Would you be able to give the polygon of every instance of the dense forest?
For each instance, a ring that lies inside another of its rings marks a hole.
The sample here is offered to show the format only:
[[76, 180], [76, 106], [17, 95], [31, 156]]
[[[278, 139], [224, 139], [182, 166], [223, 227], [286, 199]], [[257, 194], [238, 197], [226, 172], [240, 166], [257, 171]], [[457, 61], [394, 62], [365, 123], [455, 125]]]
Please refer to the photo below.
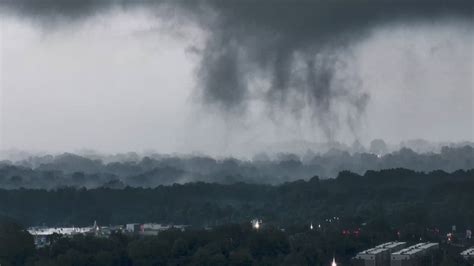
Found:
[[98, 188], [94, 189], [63, 188], [54, 190], [30, 189], [0, 190], [0, 214], [11, 217], [26, 225], [87, 225], [96, 221], [102, 225], [138, 222], [153, 222], [171, 224], [186, 224], [200, 227], [249, 221], [254, 218], [259, 218], [270, 224], [285, 226], [294, 224], [325, 223], [330, 217], [341, 217], [341, 221], [353, 227], [372, 221], [382, 221], [396, 227], [407, 226], [428, 226], [446, 229], [455, 223], [461, 231], [474, 223], [474, 211], [471, 206], [474, 201], [474, 170], [459, 170], [452, 173], [437, 171], [426, 173], [403, 169], [368, 171], [363, 176], [347, 171], [341, 172], [336, 179], [321, 179], [314, 177], [307, 181], [301, 180], [286, 183], [276, 186], [270, 185], [238, 183], [229, 185], [204, 183], [200, 182], [152, 188], [137, 188], [127, 187], [123, 189]]
[[[92, 235], [78, 235], [71, 237], [53, 235], [49, 237], [51, 244], [39, 249], [34, 248], [32, 236], [19, 225], [11, 220], [0, 218], [0, 264], [5, 265], [92, 265], [227, 265], [232, 266], [243, 265], [304, 265], [327, 266], [333, 257], [337, 258], [338, 265], [350, 265], [350, 260], [357, 252], [387, 241], [399, 240], [414, 243], [421, 238], [426, 241], [442, 242], [443, 236], [424, 230], [411, 230], [399, 235], [388, 224], [381, 222], [374, 222], [366, 224], [359, 234], [344, 234], [344, 226], [340, 224], [330, 224], [311, 230], [307, 225], [293, 226], [283, 229], [264, 224], [259, 230], [252, 228], [249, 223], [223, 225], [209, 229], [188, 229], [184, 231], [173, 229], [166, 230], [155, 236], [140, 236], [113, 232], [108, 238], [96, 237]], [[442, 243], [441, 249], [433, 254], [442, 266], [465, 266], [470, 265], [458, 255], [462, 247]]]
[[382, 144], [382, 148], [373, 150], [378, 153], [353, 152], [332, 149], [322, 154], [316, 154], [309, 151], [301, 156], [294, 154], [282, 153], [271, 156], [264, 154], [257, 155], [251, 160], [241, 160], [233, 158], [216, 159], [208, 156], [177, 156], [153, 154], [144, 157], [134, 153], [105, 157], [95, 156], [82, 156], [71, 154], [36, 156], [32, 156], [16, 161], [0, 161], [0, 188], [7, 189], [27, 188], [32, 189], [53, 189], [67, 187], [104, 188], [102, 187], [122, 189], [127, 186], [153, 188], [160, 185], [171, 185], [175, 183], [181, 184], [200, 181], [208, 183], [231, 184], [242, 182], [252, 184], [280, 184], [301, 179], [307, 180], [316, 175], [323, 179], [336, 177], [340, 171], [349, 171], [359, 174], [363, 174], [369, 170], [376, 170], [396, 168], [403, 168], [418, 171], [429, 171], [440, 170], [451, 172], [462, 169], [466, 170], [474, 168], [474, 146], [446, 147], [441, 148], [439, 153], [417, 153], [407, 147], [391, 153], [387, 153]]

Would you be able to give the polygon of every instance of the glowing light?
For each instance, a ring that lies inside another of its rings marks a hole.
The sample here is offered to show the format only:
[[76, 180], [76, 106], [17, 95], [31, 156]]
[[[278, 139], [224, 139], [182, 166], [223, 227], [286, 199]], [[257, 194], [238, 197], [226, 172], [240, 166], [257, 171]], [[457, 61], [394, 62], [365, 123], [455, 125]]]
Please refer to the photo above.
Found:
[[335, 259], [334, 257], [331, 265], [332, 266], [337, 266], [336, 261], [335, 263]]
[[310, 226], [310, 230], [313, 230], [313, 224], [311, 222]]
[[262, 222], [257, 219], [255, 219], [251, 221], [252, 227], [257, 230], [260, 228], [261, 223]]

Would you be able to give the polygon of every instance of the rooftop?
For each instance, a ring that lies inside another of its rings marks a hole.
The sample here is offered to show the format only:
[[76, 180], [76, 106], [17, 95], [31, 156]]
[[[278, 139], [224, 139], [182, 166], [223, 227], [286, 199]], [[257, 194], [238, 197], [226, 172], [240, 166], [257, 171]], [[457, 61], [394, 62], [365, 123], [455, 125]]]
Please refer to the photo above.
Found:
[[460, 253], [462, 257], [463, 256], [474, 256], [474, 247], [472, 247]]
[[77, 234], [81, 234], [89, 232], [93, 230], [93, 228], [91, 227], [82, 227], [84, 228], [78, 227], [56, 227], [52, 228], [29, 228], [27, 231], [32, 235], [38, 235], [36, 236], [45, 235], [51, 235], [55, 233], [58, 234], [68, 235]]
[[396, 247], [400, 245], [404, 245], [405, 243], [406, 242], [401, 242], [396, 241], [392, 242], [388, 242], [383, 244], [381, 244], [373, 248], [363, 251], [360, 252], [356, 255], [374, 255], [382, 252]]
[[389, 249], [397, 247], [401, 245], [405, 245], [407, 243], [405, 242], [401, 242], [396, 241], [392, 242], [389, 242], [378, 246], [383, 246], [383, 248], [385, 248]]
[[388, 249], [394, 248], [400, 245], [404, 245], [405, 243], [406, 242], [401, 242], [395, 241], [393, 242], [389, 242], [381, 244], [373, 248], [372, 248], [359, 252], [360, 255], [365, 254], [373, 255], [384, 251]]
[[435, 246], [438, 246], [438, 243], [432, 243], [426, 242], [428, 243], [420, 243], [409, 247], [396, 252], [392, 253], [392, 255], [412, 255], [418, 253], [418, 252], [426, 250]]

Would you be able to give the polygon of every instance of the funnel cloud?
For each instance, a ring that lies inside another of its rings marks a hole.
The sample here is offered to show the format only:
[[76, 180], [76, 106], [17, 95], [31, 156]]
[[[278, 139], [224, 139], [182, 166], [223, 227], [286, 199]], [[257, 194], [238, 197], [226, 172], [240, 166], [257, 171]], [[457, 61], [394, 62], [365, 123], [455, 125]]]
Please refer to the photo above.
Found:
[[358, 139], [359, 131], [372, 97], [364, 79], [358, 69], [352, 65], [357, 57], [355, 47], [369, 38], [378, 30], [394, 26], [409, 27], [413, 25], [437, 25], [445, 21], [455, 21], [472, 29], [472, 1], [456, 0], [452, 1], [430, 0], [411, 1], [369, 0], [346, 1], [268, 0], [221, 1], [217, 0], [185, 1], [143, 1], [121, 0], [86, 1], [66, 0], [4, 0], [0, 5], [4, 13], [30, 20], [44, 31], [52, 31], [56, 28], [66, 28], [113, 10], [145, 9], [169, 23], [173, 29], [186, 25], [198, 26], [204, 37], [201, 45], [192, 46], [187, 50], [197, 57], [198, 64], [195, 70], [196, 87], [193, 93], [205, 107], [231, 118], [247, 117], [257, 105], [273, 123], [278, 124], [282, 117], [290, 117], [296, 121], [308, 120], [311, 128], [319, 129], [326, 141], [333, 141], [339, 129], [346, 128]]

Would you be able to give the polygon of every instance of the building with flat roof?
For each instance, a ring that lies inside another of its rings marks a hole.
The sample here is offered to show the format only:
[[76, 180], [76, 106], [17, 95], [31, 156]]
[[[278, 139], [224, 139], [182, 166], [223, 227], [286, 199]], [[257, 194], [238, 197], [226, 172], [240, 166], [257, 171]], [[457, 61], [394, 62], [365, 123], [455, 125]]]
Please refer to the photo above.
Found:
[[32, 227], [27, 230], [31, 235], [43, 235], [45, 236], [55, 234], [65, 235], [86, 234], [86, 233], [93, 232], [94, 228], [92, 227], [54, 227], [50, 228], [44, 227]]
[[140, 230], [141, 225], [138, 223], [128, 223], [130, 224], [126, 224], [125, 227], [126, 231], [130, 233], [138, 233]]
[[435, 251], [439, 248], [439, 243], [432, 243], [426, 242], [428, 243], [420, 243], [398, 251], [391, 254], [391, 266], [413, 266], [428, 265], [432, 265], [435, 259], [434, 256]]
[[394, 242], [389, 242], [379, 245], [375, 247], [358, 253], [352, 260], [352, 264], [358, 266], [390, 266], [390, 254], [399, 250], [406, 246], [406, 242], [400, 242], [396, 241]]
[[97, 231], [95, 226], [91, 227], [50, 227], [52, 228], [44, 227], [31, 227], [27, 229], [28, 233], [32, 235], [34, 240], [34, 243], [37, 248], [43, 247], [49, 245], [49, 237], [55, 234], [66, 236], [71, 236], [83, 234], [95, 234]]
[[474, 263], [474, 247], [472, 247], [468, 249], [460, 253], [460, 254], [464, 259]]

